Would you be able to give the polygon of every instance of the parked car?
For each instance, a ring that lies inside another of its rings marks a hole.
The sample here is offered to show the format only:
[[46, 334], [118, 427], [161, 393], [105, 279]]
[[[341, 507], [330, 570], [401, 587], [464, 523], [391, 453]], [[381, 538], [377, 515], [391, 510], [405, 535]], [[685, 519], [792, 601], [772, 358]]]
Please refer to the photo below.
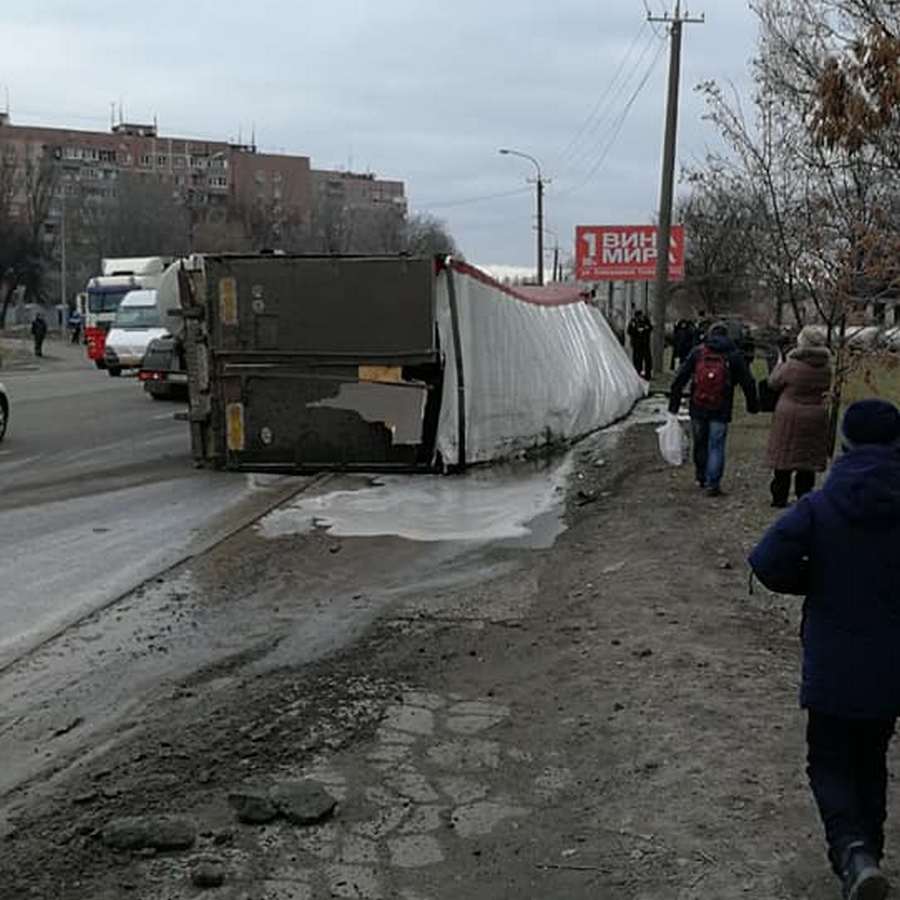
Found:
[[10, 410], [9, 399], [3, 384], [0, 382], [0, 442], [4, 438], [8, 425]]

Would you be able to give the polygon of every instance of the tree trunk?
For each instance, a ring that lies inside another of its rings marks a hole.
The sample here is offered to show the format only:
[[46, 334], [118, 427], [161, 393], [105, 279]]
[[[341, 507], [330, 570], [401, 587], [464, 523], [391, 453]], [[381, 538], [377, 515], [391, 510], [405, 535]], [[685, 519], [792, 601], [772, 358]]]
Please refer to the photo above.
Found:
[[839, 426], [843, 392], [846, 383], [847, 373], [847, 342], [846, 337], [847, 317], [845, 312], [841, 318], [837, 350], [835, 358], [835, 373], [830, 416], [828, 446], [829, 450], [829, 457], [833, 457], [836, 447]]
[[0, 310], [0, 329], [4, 329], [6, 326], [6, 318], [9, 306], [11, 305], [12, 298], [18, 285], [18, 281], [14, 279], [7, 287]]

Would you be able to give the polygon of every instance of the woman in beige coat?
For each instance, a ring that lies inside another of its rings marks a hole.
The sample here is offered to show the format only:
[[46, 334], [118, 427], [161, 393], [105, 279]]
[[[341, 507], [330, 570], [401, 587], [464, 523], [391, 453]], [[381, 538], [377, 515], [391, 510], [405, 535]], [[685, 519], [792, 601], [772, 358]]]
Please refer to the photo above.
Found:
[[827, 468], [829, 419], [827, 400], [832, 378], [831, 356], [821, 332], [808, 326], [799, 333], [797, 348], [789, 353], [787, 359], [777, 366], [769, 378], [769, 386], [779, 394], [768, 445], [768, 464], [774, 471], [771, 487], [772, 505], [779, 508], [787, 507], [793, 477], [797, 498], [811, 491], [815, 485], [816, 474]]

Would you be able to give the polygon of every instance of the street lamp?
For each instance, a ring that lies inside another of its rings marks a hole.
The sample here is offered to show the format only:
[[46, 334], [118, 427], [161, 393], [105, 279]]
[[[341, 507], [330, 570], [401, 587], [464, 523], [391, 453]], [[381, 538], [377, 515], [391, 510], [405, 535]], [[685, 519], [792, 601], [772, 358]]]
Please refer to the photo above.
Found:
[[535, 166], [537, 174], [536, 182], [537, 216], [537, 281], [539, 285], [544, 285], [543, 266], [543, 200], [544, 182], [540, 164], [536, 158], [526, 153], [516, 150], [502, 147], [498, 152], [502, 155], [510, 155], [520, 157], [529, 161]]

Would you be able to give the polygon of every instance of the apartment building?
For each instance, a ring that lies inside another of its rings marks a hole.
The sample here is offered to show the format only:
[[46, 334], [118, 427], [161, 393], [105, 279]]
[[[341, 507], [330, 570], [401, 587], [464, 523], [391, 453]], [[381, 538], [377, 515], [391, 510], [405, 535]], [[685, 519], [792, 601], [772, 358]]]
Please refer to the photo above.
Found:
[[[255, 145], [159, 135], [157, 125], [119, 122], [107, 132], [13, 125], [6, 114], [0, 114], [0, 158], [14, 161], [21, 174], [41, 160], [50, 160], [57, 174], [54, 197], [48, 212], [48, 231], [57, 227], [68, 198], [116, 199], [121, 181], [127, 176], [172, 187], [173, 197], [189, 209], [197, 229], [220, 227], [220, 239], [234, 243], [240, 231], [247, 246], [222, 246], [214, 249], [254, 249], [253, 243], [276, 245], [289, 240], [297, 248], [311, 241], [317, 203], [339, 204], [343, 212], [353, 217], [380, 216], [388, 209], [395, 216], [405, 217], [406, 205], [403, 182], [377, 180], [374, 175], [312, 170], [309, 157], [260, 152]], [[24, 177], [19, 177], [10, 209], [12, 218], [24, 217], [28, 200]]]

